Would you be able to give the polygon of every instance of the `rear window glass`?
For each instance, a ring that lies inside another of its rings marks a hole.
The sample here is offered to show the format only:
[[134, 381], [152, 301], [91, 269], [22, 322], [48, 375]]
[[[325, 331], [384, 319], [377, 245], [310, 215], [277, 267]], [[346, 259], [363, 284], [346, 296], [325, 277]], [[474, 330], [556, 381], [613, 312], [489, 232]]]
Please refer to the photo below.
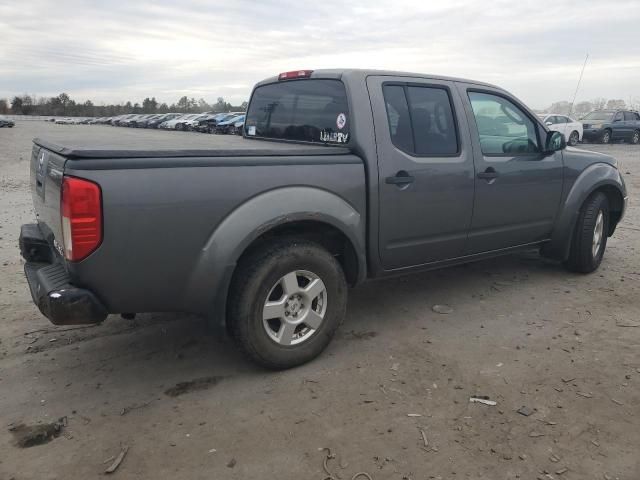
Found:
[[258, 87], [253, 94], [245, 122], [245, 134], [249, 137], [257, 137], [334, 144], [346, 144], [349, 140], [349, 113], [344, 85], [340, 80], [318, 79], [305, 79], [279, 82]]

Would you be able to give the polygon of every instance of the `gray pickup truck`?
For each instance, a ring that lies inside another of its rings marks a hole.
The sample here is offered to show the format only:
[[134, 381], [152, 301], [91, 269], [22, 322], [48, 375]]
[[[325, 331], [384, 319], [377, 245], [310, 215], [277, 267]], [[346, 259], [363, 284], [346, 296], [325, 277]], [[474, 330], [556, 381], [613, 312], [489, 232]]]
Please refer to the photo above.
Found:
[[562, 133], [548, 131], [533, 112], [503, 89], [474, 81], [398, 72], [351, 70], [287, 71], [254, 86], [242, 137], [223, 138], [181, 133], [140, 132], [96, 127], [54, 139], [35, 139], [31, 163], [31, 187], [38, 222], [22, 226], [20, 245], [32, 297], [42, 313], [56, 324], [103, 322], [109, 313], [131, 314], [154, 311], [196, 312], [224, 324], [250, 359], [273, 369], [292, 367], [314, 358], [327, 346], [345, 316], [348, 288], [369, 279], [444, 267], [532, 248], [563, 263], [572, 271], [588, 273], [601, 263], [607, 240], [623, 216], [628, 196], [615, 160], [609, 156], [567, 147]]

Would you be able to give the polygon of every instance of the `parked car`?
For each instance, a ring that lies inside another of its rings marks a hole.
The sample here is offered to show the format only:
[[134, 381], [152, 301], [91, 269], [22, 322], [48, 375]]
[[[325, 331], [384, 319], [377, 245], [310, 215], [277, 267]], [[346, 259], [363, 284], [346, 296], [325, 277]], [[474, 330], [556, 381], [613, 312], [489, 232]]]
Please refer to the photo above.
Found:
[[242, 135], [244, 127], [245, 115], [242, 115], [242, 118], [234, 123], [232, 131], [230, 133], [238, 135]]
[[158, 126], [160, 127], [158, 128], [176, 130], [174, 129], [182, 130], [186, 121], [188, 121], [199, 114], [180, 114], [172, 119], [164, 122]]
[[127, 118], [120, 121], [120, 126], [123, 126], [132, 128], [136, 128], [137, 126], [137, 122], [142, 120], [147, 116], [144, 114], [135, 114]]
[[166, 114], [161, 114], [156, 118], [149, 120], [146, 125], [146, 128], [152, 128], [157, 129], [163, 123], [171, 120], [181, 115], [182, 114], [176, 113], [168, 113]]
[[0, 115], [0, 128], [6, 127], [9, 128], [13, 128], [15, 125], [14, 121], [9, 119], [9, 118]]
[[235, 128], [236, 123], [243, 123], [246, 115], [238, 115], [217, 123], [215, 129], [215, 133], [224, 134], [231, 133], [235, 133]]
[[236, 113], [219, 113], [215, 114], [212, 114], [211, 117], [207, 118], [200, 122], [198, 130], [205, 133], [214, 133], [217, 123], [233, 117], [239, 115]]
[[577, 145], [583, 139], [583, 126], [581, 122], [577, 121], [570, 117], [565, 115], [549, 113], [551, 114], [544, 114], [540, 115], [542, 122], [546, 125], [549, 130], [556, 131], [564, 134], [568, 145], [573, 146]]
[[174, 121], [172, 129], [179, 130], [189, 130], [188, 122], [200, 116], [200, 114], [188, 114], [181, 117], [177, 117]]
[[72, 124], [75, 123], [74, 119], [73, 119], [69, 117], [60, 117], [62, 118], [58, 118], [55, 120], [55, 124], [66, 125]]
[[591, 141], [595, 140], [607, 144], [617, 140], [623, 140], [633, 144], [640, 144], [640, 115], [637, 111], [623, 110], [600, 110], [591, 112], [582, 118], [584, 133], [584, 138]]
[[112, 122], [112, 125], [117, 126], [126, 126], [129, 120], [137, 115], [135, 114], [126, 114], [115, 118]]
[[150, 122], [162, 116], [162, 114], [149, 114], [147, 115], [146, 115], [142, 118], [136, 121], [136, 127], [139, 128], [147, 128], [149, 123]]
[[204, 115], [197, 120], [192, 126], [192, 130], [204, 133], [208, 133], [209, 127], [209, 122], [215, 121], [216, 114], [209, 113]]
[[184, 129], [186, 130], [195, 131], [199, 125], [201, 120], [204, 120], [211, 115], [207, 114], [202, 114], [191, 118], [184, 123], [185, 128]]
[[[240, 347], [253, 361], [273, 369], [287, 368], [312, 360], [327, 346], [345, 316], [348, 288], [369, 279], [444, 267], [527, 249], [539, 249], [543, 255], [563, 262], [570, 271], [592, 273], [602, 262], [608, 238], [624, 216], [627, 200], [626, 186], [613, 156], [567, 148], [563, 134], [549, 130], [523, 103], [501, 88], [480, 82], [429, 75], [361, 70], [289, 71], [256, 84], [246, 116], [244, 135], [213, 143], [202, 136], [175, 135], [158, 145], [156, 136], [143, 132], [133, 136], [88, 129], [79, 145], [77, 135], [57, 133], [55, 140], [36, 139], [31, 158], [31, 186], [37, 223], [22, 225], [19, 242], [33, 301], [54, 324], [99, 323], [112, 313], [183, 311], [199, 313], [225, 323]], [[501, 123], [500, 132], [483, 126]]]

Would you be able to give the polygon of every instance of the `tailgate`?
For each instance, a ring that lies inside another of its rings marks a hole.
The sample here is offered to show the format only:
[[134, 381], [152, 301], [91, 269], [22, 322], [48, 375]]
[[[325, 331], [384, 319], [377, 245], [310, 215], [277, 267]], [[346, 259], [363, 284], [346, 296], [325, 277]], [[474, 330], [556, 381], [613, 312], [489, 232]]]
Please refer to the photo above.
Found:
[[62, 237], [62, 230], [60, 208], [61, 185], [63, 177], [65, 158], [37, 145], [33, 146], [30, 168], [30, 182], [35, 214], [42, 233], [50, 244], [55, 246], [57, 251], [61, 253]]

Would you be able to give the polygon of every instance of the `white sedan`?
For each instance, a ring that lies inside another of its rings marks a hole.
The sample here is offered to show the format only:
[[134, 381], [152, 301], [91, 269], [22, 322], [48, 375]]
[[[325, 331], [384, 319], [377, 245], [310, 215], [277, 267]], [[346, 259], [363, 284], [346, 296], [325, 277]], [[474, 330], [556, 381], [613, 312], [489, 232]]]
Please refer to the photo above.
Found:
[[583, 135], [583, 124], [568, 116], [550, 113], [551, 114], [546, 114], [538, 115], [549, 130], [556, 131], [564, 134], [568, 145], [574, 146], [580, 141], [582, 141]]

